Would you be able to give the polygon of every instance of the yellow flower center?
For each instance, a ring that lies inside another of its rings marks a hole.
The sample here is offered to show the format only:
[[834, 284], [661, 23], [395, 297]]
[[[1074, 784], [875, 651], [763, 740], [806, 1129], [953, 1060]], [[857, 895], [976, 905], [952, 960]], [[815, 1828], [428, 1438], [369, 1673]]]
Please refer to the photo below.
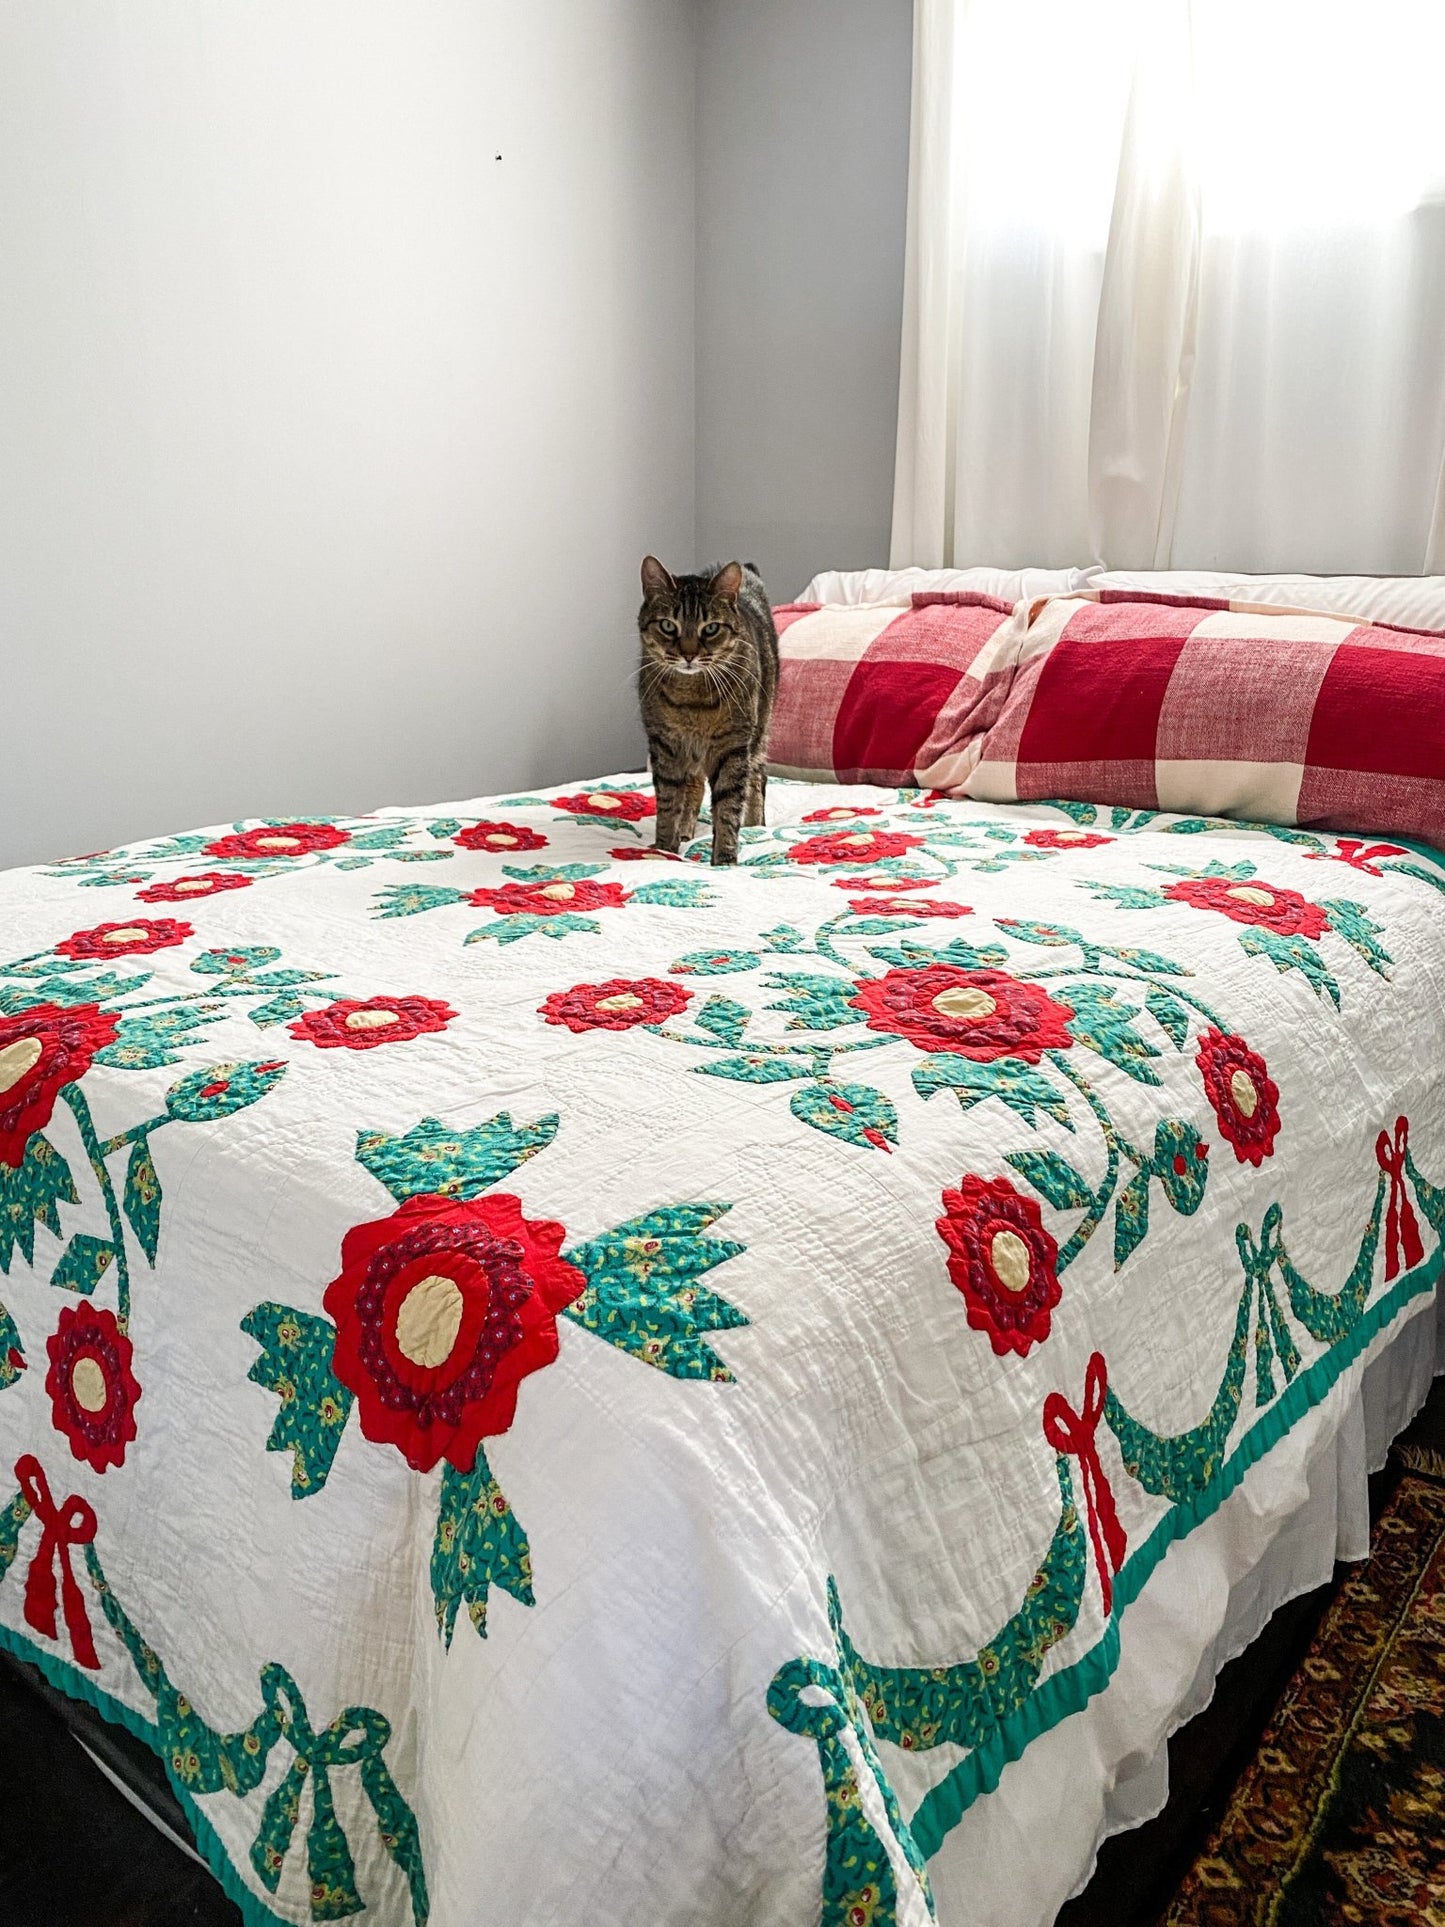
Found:
[[10, 1091], [27, 1075], [41, 1056], [43, 1047], [40, 1039], [32, 1036], [17, 1039], [0, 1050], [0, 1096]]
[[1243, 885], [1230, 888], [1226, 891], [1227, 895], [1239, 901], [1255, 907], [1268, 908], [1273, 905], [1274, 896], [1271, 891], [1252, 886]]
[[256, 847], [268, 850], [286, 850], [300, 847], [301, 840], [295, 837], [274, 835], [256, 838]]
[[618, 993], [598, 1001], [596, 1007], [599, 1011], [612, 1012], [622, 1012], [642, 1007], [644, 999], [634, 993]]
[[545, 897], [559, 901], [564, 901], [572, 899], [576, 893], [575, 885], [563, 882], [550, 884], [543, 887], [540, 893]]
[[1253, 1116], [1258, 1107], [1259, 1095], [1256, 1085], [1243, 1069], [1236, 1069], [1231, 1075], [1229, 1081], [1229, 1091], [1234, 1104], [1244, 1117], [1248, 1118]]
[[997, 1008], [996, 1000], [978, 987], [965, 985], [947, 988], [932, 1000], [933, 1008], [947, 1018], [963, 1021], [978, 1021], [994, 1013]]
[[410, 1289], [398, 1310], [395, 1329], [398, 1348], [409, 1361], [423, 1369], [436, 1369], [448, 1359], [455, 1344], [463, 1312], [463, 1293], [454, 1279], [441, 1274], [428, 1274]]
[[108, 932], [104, 938], [105, 943], [118, 945], [144, 940], [150, 933], [140, 926], [129, 926]]
[[595, 808], [602, 810], [616, 810], [619, 806], [617, 798], [608, 793], [593, 793], [588, 796], [587, 801]]
[[201, 893], [208, 892], [212, 887], [209, 882], [198, 879], [183, 879], [178, 881], [174, 887], [177, 893]]
[[1004, 1229], [995, 1233], [990, 1241], [989, 1256], [992, 1268], [1000, 1284], [1011, 1293], [1018, 1294], [1027, 1289], [1030, 1275], [1030, 1250], [1024, 1239], [1012, 1230]]
[[94, 1357], [87, 1355], [76, 1360], [71, 1372], [71, 1389], [77, 1404], [87, 1413], [97, 1414], [104, 1410], [110, 1396], [103, 1369]]
[[513, 846], [518, 842], [518, 838], [512, 835], [503, 833], [491, 833], [487, 839], [491, 844], [499, 846]]
[[866, 847], [872, 843], [872, 833], [865, 831], [857, 831], [841, 836], [838, 840], [840, 845], [856, 847]]
[[344, 1027], [351, 1031], [369, 1031], [387, 1028], [397, 1024], [400, 1020], [399, 1014], [390, 1010], [359, 1010], [349, 1013], [344, 1020]]

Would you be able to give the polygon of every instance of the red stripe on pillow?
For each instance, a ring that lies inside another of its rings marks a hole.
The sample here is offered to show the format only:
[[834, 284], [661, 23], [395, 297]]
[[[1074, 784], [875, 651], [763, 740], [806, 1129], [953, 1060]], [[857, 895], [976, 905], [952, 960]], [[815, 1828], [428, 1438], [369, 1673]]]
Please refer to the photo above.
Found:
[[1445, 665], [1439, 655], [1405, 649], [1361, 646], [1352, 641], [1336, 647], [1316, 699], [1305, 761], [1310, 765], [1332, 769], [1366, 769], [1385, 775], [1445, 780], [1445, 737], [1440, 730], [1440, 704]]
[[1019, 743], [1018, 762], [1040, 763], [1154, 762], [1161, 710], [1169, 682], [1184, 646], [1183, 639], [1171, 637], [1132, 638], [1126, 650], [1114, 650], [1099, 642], [1070, 641], [1067, 633], [1042, 662], [1036, 693]]

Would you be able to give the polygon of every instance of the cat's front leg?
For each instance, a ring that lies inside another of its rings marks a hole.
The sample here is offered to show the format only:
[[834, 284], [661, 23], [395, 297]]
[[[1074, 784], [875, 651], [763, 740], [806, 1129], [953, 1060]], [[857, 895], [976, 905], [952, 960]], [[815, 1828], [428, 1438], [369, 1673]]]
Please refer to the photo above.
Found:
[[696, 833], [698, 818], [706, 787], [706, 776], [700, 771], [687, 780], [679, 820], [679, 833], [681, 841], [685, 843], [693, 838]]
[[743, 822], [745, 827], [758, 827], [766, 825], [766, 765], [761, 755], [754, 755], [750, 760]]
[[681, 841], [692, 834], [695, 826], [697, 804], [693, 804], [689, 814], [689, 801], [695, 790], [700, 803], [701, 777], [675, 747], [662, 738], [653, 738], [648, 745], [656, 802], [656, 848], [671, 853], [678, 853]]
[[711, 774], [712, 840], [711, 862], [713, 866], [731, 865], [737, 862], [738, 842], [749, 779], [749, 753], [747, 744], [740, 744], [722, 752]]

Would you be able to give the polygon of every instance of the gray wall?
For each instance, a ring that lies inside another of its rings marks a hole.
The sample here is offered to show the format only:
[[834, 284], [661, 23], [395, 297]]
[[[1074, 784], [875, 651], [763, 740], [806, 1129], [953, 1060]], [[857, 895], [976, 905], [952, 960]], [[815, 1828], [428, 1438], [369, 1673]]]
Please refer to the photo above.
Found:
[[906, 213], [912, 0], [702, 0], [698, 79], [698, 537], [701, 556], [757, 560], [776, 599], [793, 595], [821, 568], [886, 565], [891, 511]]
[[677, 557], [694, 551], [694, 88], [697, 17], [691, 0], [84, 0], [0, 1], [0, 866], [248, 814], [319, 813], [468, 795], [622, 766], [641, 755], [630, 679], [636, 560], [649, 546]]

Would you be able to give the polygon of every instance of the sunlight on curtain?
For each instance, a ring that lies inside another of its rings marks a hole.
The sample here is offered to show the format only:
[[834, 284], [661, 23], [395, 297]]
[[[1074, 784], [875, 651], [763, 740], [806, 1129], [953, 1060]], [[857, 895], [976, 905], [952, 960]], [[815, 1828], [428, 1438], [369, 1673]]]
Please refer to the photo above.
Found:
[[1445, 4], [1382, 0], [1369, 7], [1276, 0], [917, 0], [907, 276], [892, 563], [1071, 564], [1407, 571], [1445, 565]]

